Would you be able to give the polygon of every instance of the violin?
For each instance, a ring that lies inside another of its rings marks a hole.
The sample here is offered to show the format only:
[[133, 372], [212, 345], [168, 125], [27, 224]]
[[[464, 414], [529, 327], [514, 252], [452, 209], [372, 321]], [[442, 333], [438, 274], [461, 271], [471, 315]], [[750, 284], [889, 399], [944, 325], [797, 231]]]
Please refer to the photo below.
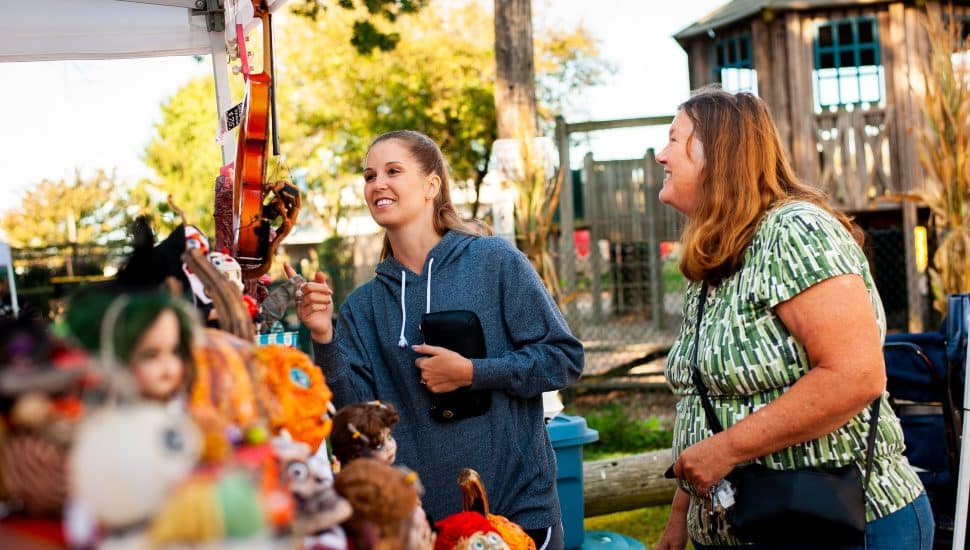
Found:
[[254, 7], [262, 22], [263, 44], [263, 65], [260, 73], [249, 73], [243, 111], [243, 122], [239, 129], [233, 191], [233, 213], [235, 241], [235, 256], [242, 268], [244, 277], [269, 260], [270, 227], [263, 217], [264, 185], [266, 173], [270, 107], [272, 98], [272, 56], [270, 15], [268, 9], [254, 2]]

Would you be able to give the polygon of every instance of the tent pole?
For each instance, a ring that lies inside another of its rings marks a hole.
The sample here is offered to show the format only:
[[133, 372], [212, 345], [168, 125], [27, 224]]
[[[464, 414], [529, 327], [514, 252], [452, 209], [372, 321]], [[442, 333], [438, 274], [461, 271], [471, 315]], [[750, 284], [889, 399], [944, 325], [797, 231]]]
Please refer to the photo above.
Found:
[[[209, 36], [217, 105], [217, 112], [220, 120], [224, 117], [230, 106], [231, 99], [229, 86], [228, 63], [228, 55], [226, 50], [225, 31], [210, 31]], [[223, 166], [235, 160], [236, 152], [236, 141], [227, 137], [221, 144]]]

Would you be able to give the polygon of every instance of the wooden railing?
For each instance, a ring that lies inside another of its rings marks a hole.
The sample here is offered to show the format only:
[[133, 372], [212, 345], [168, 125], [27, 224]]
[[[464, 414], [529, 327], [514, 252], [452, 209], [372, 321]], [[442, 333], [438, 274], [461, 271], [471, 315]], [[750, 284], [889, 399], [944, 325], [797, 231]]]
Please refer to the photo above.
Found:
[[893, 180], [891, 166], [892, 144], [889, 138], [892, 121], [891, 110], [880, 108], [863, 109], [857, 108], [853, 110], [826, 111], [815, 115], [815, 125], [819, 154], [819, 185], [839, 208], [850, 210], [860, 210], [869, 207], [876, 198], [888, 194], [899, 192], [900, 183]]

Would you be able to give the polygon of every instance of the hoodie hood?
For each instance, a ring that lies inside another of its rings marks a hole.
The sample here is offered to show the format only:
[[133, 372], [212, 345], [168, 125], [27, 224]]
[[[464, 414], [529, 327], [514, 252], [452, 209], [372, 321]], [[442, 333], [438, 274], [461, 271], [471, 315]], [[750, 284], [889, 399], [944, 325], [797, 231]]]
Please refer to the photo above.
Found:
[[376, 267], [376, 280], [398, 298], [401, 308], [401, 326], [397, 347], [406, 348], [409, 344], [405, 335], [408, 325], [409, 304], [407, 298], [409, 285], [420, 284], [425, 287], [424, 309], [415, 311], [413, 299], [410, 307], [413, 319], [420, 319], [420, 313], [430, 313], [432, 309], [432, 278], [435, 272], [451, 268], [464, 249], [477, 237], [449, 230], [431, 250], [425, 260], [420, 274], [415, 274], [391, 255]]

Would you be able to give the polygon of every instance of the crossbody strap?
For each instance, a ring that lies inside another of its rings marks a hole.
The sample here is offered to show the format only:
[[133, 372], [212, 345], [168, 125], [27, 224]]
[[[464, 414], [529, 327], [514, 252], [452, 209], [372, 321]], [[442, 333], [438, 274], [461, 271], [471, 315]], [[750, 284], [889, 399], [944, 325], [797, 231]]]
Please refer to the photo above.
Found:
[[[723, 426], [717, 417], [711, 403], [707, 386], [702, 380], [698, 364], [699, 338], [701, 329], [701, 325], [708, 293], [708, 284], [705, 280], [700, 290], [695, 327], [694, 344], [691, 356], [691, 377], [700, 397], [708, 424], [713, 433], [716, 434], [723, 431]], [[877, 431], [878, 418], [880, 413], [881, 396], [875, 399], [870, 406], [870, 420], [868, 428], [863, 487], [865, 493], [868, 487], [872, 469], [872, 457]]]

